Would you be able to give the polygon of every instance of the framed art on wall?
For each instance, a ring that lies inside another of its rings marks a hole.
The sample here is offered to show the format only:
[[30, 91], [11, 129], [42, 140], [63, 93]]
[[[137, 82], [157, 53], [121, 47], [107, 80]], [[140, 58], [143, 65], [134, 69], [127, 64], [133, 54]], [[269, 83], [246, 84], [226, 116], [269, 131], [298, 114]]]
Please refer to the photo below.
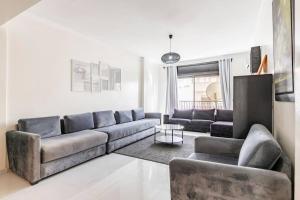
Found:
[[88, 63], [76, 60], [71, 60], [71, 68], [72, 72], [71, 76], [71, 90], [75, 92], [91, 92], [91, 70], [90, 63]]
[[276, 101], [294, 101], [294, 73], [293, 68], [294, 38], [294, 24], [293, 0], [273, 0], [273, 36], [274, 70], [274, 75], [275, 97]]

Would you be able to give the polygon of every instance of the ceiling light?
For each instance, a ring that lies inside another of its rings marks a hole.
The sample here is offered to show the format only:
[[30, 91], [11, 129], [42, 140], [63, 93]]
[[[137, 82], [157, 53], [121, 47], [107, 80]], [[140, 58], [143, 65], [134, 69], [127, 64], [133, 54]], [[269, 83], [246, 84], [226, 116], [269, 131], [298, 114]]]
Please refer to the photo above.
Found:
[[177, 63], [180, 59], [180, 55], [177, 53], [171, 51], [171, 40], [173, 37], [173, 35], [171, 34], [169, 35], [170, 43], [170, 52], [165, 54], [161, 57], [162, 62], [166, 64], [172, 64]]

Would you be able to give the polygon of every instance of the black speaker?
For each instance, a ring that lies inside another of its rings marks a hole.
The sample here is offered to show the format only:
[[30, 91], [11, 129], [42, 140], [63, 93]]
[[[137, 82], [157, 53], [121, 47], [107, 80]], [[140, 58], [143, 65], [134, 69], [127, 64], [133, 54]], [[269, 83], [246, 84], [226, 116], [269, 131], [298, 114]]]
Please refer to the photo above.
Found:
[[256, 73], [258, 70], [261, 63], [261, 50], [260, 46], [256, 46], [258, 47], [253, 47], [251, 48], [250, 59], [250, 67], [251, 73]]

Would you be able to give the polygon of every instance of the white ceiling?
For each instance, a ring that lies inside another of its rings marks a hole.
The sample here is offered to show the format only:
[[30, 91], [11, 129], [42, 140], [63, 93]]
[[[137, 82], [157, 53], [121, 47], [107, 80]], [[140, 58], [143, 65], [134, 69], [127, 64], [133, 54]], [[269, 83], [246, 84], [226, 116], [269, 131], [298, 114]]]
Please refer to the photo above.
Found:
[[183, 60], [207, 57], [242, 51], [250, 49], [251, 43], [254, 35], [261, 3], [264, 0], [43, 0], [28, 11], [33, 14], [42, 17], [69, 28], [110, 45], [127, 50], [156, 62], [160, 62], [160, 58], [162, 54], [168, 51], [169, 42], [168, 36], [169, 32], [174, 34], [173, 45], [173, 50], [181, 54]]

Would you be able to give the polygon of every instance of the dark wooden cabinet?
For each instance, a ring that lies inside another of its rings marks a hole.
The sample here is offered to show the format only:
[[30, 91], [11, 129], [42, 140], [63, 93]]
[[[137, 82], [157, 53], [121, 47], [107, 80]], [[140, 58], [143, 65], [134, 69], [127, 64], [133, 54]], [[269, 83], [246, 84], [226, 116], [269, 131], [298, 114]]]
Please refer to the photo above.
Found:
[[233, 105], [233, 138], [245, 139], [251, 126], [256, 123], [262, 124], [268, 128], [272, 133], [273, 121], [273, 85], [273, 76], [270, 74], [263, 75], [238, 76], [234, 77], [234, 82]]

